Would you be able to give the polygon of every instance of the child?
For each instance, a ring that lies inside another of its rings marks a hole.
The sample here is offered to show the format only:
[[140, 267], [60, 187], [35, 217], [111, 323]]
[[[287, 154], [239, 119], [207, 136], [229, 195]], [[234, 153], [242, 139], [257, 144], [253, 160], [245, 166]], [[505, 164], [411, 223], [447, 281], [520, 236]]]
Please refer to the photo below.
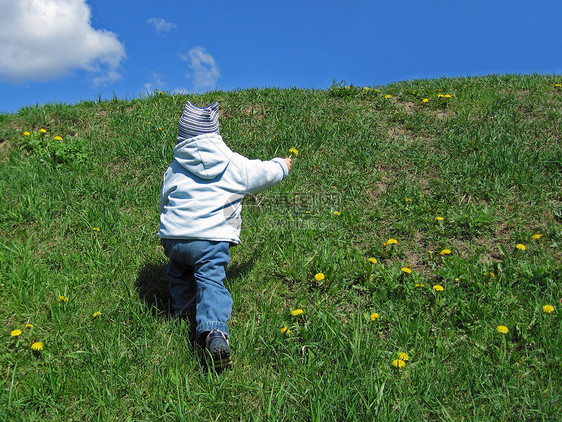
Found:
[[219, 134], [219, 114], [217, 102], [201, 109], [188, 101], [179, 122], [177, 143], [174, 149], [174, 158], [164, 175], [160, 201], [160, 225], [158, 233], [169, 261], [167, 277], [176, 315], [195, 320], [195, 335], [198, 342], [205, 347], [212, 359], [212, 364], [218, 371], [230, 365], [230, 355], [227, 323], [232, 311], [232, 299], [224, 284], [226, 269], [229, 263], [229, 247], [240, 243], [242, 197], [259, 192], [275, 185], [288, 176], [291, 166], [291, 158], [275, 158], [270, 161], [250, 160], [230, 150]]

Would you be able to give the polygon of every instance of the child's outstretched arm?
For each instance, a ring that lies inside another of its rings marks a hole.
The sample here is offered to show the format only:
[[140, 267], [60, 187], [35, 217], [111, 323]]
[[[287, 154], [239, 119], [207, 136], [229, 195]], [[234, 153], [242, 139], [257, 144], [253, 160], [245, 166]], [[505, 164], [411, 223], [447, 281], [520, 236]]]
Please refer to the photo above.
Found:
[[286, 164], [287, 164], [288, 170], [290, 172], [292, 164], [292, 159], [291, 157], [287, 157], [284, 159]]
[[287, 177], [292, 165], [291, 158], [275, 158], [269, 161], [251, 160], [244, 158], [245, 162], [246, 186], [246, 193], [253, 194], [264, 190], [277, 184]]

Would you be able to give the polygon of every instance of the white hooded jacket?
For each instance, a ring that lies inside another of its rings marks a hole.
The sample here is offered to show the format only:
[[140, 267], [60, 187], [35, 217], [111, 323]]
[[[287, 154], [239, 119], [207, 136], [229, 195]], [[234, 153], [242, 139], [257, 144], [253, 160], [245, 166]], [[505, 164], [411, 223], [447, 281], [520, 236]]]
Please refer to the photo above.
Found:
[[178, 143], [174, 149], [174, 160], [170, 165], [164, 175], [160, 201], [160, 225], [157, 237], [165, 239], [194, 239], [229, 242], [233, 244], [240, 243], [242, 197], [259, 192], [275, 185], [287, 177], [289, 171], [284, 159], [278, 158], [268, 161], [250, 160], [232, 151], [218, 134], [203, 134]]

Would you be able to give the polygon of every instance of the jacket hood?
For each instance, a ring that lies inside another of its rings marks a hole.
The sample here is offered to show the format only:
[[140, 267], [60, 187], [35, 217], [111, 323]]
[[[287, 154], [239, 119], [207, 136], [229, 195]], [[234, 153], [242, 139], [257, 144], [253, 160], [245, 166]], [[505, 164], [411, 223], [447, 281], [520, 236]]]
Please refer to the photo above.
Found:
[[233, 153], [230, 149], [224, 142], [221, 136], [217, 134], [204, 134], [185, 140], [176, 145], [174, 149], [174, 157], [177, 162], [189, 172], [203, 179], [209, 180], [214, 178], [223, 173], [229, 163], [230, 163]]

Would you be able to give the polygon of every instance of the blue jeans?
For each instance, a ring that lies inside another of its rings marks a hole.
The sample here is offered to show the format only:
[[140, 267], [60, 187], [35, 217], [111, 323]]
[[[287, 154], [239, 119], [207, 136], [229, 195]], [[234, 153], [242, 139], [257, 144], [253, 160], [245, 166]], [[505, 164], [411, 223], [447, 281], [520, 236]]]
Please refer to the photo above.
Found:
[[165, 253], [169, 260], [167, 275], [170, 293], [174, 302], [173, 307], [177, 315], [195, 319], [196, 326], [195, 335], [198, 336], [205, 332], [218, 329], [228, 336], [228, 328], [226, 324], [230, 317], [232, 309], [232, 297], [224, 285], [226, 271], [230, 258], [228, 242], [218, 242], [203, 240], [196, 240], [162, 239]]

